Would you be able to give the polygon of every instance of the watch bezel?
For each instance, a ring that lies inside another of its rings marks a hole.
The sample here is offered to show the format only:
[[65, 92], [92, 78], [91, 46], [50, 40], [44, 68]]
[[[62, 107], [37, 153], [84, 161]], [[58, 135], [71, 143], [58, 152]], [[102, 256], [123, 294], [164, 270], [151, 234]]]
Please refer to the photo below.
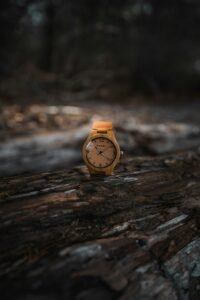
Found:
[[89, 140], [85, 147], [86, 150], [88, 144], [93, 141], [97, 139], [100, 139], [101, 138], [109, 140], [111, 142], [115, 149], [115, 157], [112, 162], [108, 165], [104, 167], [97, 167], [90, 162], [87, 155], [87, 150], [86, 153], [86, 157], [87, 161], [90, 165], [91, 167], [100, 169], [100, 170], [108, 168], [112, 165], [115, 160], [117, 156], [117, 148], [114, 142], [109, 138], [101, 135], [100, 137], [94, 137]]
[[[82, 152], [84, 161], [88, 167], [90, 171], [90, 172], [94, 173], [103, 171], [109, 174], [110, 173], [112, 172], [118, 162], [120, 158], [120, 148], [118, 143], [116, 139], [113, 131], [108, 131], [105, 135], [101, 133], [96, 133], [91, 132], [85, 141], [83, 145]], [[100, 137], [106, 138], [109, 140], [113, 143], [116, 149], [116, 156], [114, 160], [109, 166], [105, 167], [96, 167], [94, 166], [90, 163], [89, 162], [86, 156], [86, 148], [88, 143], [92, 140]]]

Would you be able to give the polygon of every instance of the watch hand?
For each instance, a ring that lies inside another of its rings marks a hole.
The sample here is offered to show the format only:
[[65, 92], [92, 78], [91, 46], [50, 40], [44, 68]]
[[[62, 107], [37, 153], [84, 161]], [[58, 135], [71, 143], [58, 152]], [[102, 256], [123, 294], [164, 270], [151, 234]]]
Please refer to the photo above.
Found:
[[111, 161], [113, 160], [109, 158], [101, 153], [99, 154], [108, 160]]
[[102, 153], [101, 152], [95, 145], [95, 149], [97, 150], [98, 154], [98, 155]]
[[113, 148], [113, 146], [110, 146], [108, 147], [102, 151], [102, 153], [109, 149], [109, 148]]
[[98, 155], [102, 154], [104, 151], [98, 149], [97, 146], [94, 146], [98, 153]]

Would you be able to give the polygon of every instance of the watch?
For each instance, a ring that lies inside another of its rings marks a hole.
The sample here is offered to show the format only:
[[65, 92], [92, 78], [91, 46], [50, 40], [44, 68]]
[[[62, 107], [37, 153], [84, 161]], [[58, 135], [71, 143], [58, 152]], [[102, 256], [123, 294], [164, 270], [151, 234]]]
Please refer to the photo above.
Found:
[[112, 122], [93, 122], [92, 129], [87, 138], [83, 146], [82, 152], [84, 160], [89, 170], [90, 174], [94, 174], [111, 175], [116, 165], [119, 161], [120, 157], [120, 148], [118, 143], [116, 139], [112, 124]]

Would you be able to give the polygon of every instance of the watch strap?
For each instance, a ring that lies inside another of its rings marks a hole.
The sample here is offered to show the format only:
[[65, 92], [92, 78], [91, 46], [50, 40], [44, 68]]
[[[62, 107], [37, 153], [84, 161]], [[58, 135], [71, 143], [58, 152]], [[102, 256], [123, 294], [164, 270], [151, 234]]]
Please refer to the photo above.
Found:
[[103, 131], [112, 130], [113, 126], [112, 128], [112, 122], [102, 122], [102, 121], [100, 122], [96, 121], [98, 122], [94, 122], [92, 126], [92, 129], [95, 130], [101, 131], [101, 130]]

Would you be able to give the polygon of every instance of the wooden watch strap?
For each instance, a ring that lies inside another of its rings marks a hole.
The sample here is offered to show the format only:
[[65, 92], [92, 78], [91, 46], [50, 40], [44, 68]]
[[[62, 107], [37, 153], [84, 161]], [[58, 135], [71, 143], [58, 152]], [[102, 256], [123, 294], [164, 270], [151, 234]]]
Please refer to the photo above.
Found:
[[112, 130], [112, 122], [102, 122], [104, 121], [98, 122], [99, 121], [95, 122], [94, 122], [92, 126], [92, 129], [95, 130]]

